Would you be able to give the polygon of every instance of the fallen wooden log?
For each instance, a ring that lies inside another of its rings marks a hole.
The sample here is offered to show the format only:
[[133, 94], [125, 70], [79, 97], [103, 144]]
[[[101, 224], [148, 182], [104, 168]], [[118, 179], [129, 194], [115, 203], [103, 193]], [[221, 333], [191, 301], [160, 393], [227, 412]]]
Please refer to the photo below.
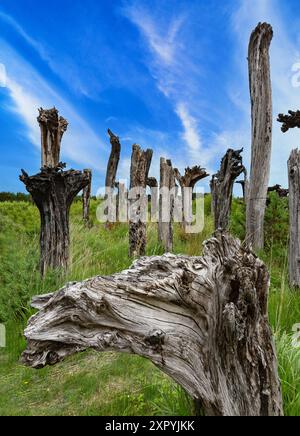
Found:
[[79, 283], [70, 283], [56, 293], [34, 298], [32, 305], [40, 311], [30, 319], [25, 333], [27, 348], [22, 357], [23, 363], [36, 369], [56, 364], [72, 354], [89, 349], [100, 351], [119, 351], [146, 357], [183, 387], [205, 415], [224, 416], [282, 416], [282, 398], [272, 335], [267, 316], [269, 276], [266, 266], [250, 251], [228, 234], [216, 233], [214, 237], [204, 244], [204, 257], [177, 256], [170, 254], [141, 258], [133, 264], [132, 268], [109, 277], [98, 277]]

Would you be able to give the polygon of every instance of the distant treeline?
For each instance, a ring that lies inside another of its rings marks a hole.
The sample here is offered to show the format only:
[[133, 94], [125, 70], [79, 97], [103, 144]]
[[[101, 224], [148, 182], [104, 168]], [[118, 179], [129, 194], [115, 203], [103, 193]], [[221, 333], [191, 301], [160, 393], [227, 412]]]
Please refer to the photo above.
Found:
[[20, 193], [2, 192], [0, 192], [0, 202], [32, 202], [30, 194]]
[[[0, 193], [0, 202], [32, 202], [32, 198], [30, 194], [21, 193], [1, 192]], [[82, 197], [81, 196], [77, 196], [75, 200], [76, 201], [82, 201]], [[91, 199], [96, 200], [96, 197], [91, 197]]]

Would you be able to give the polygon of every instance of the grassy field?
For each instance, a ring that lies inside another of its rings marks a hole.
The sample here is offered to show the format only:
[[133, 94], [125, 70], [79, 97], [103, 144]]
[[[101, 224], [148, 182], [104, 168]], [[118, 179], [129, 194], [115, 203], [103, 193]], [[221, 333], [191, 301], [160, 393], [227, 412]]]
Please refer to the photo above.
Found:
[[[131, 262], [128, 258], [128, 229], [126, 225], [116, 225], [109, 232], [94, 219], [97, 203], [92, 201], [92, 225], [89, 229], [82, 224], [80, 202], [73, 205], [71, 215], [72, 255], [70, 270], [67, 275], [51, 272], [42, 282], [39, 276], [38, 266], [39, 252], [39, 216], [36, 208], [29, 203], [0, 202], [0, 323], [5, 323], [7, 331], [7, 348], [0, 351], [0, 415], [103, 415], [125, 416], [136, 415], [189, 415], [192, 411], [192, 404], [183, 391], [149, 362], [138, 357], [111, 353], [100, 354], [89, 352], [75, 356], [56, 366], [38, 371], [26, 368], [19, 364], [19, 358], [25, 344], [22, 333], [28, 318], [33, 312], [29, 303], [33, 295], [55, 291], [68, 281], [82, 280], [95, 275], [105, 275], [120, 271], [129, 266]], [[287, 282], [287, 248], [288, 216], [286, 200], [281, 200], [272, 194], [266, 217], [266, 250], [259, 254], [267, 264], [271, 274], [271, 288], [269, 310], [271, 323], [275, 334], [284, 398], [285, 414], [300, 416], [300, 349], [294, 349], [291, 345], [292, 326], [300, 321], [300, 293], [289, 288]], [[205, 228], [202, 234], [187, 236], [176, 226], [174, 252], [194, 255], [201, 255], [202, 242], [210, 236], [213, 229], [210, 211], [210, 198], [206, 197]], [[231, 229], [239, 238], [244, 238], [244, 207], [241, 201], [234, 200]], [[157, 242], [156, 225], [149, 225], [147, 255], [163, 253]]]

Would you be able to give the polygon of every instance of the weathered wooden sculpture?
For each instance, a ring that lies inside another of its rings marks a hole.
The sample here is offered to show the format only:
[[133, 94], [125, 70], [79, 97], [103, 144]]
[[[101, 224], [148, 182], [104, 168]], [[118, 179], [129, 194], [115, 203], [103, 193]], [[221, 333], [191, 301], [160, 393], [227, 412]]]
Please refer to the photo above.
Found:
[[251, 35], [249, 47], [249, 66], [250, 86], [252, 117], [252, 144], [251, 167], [249, 190], [247, 194], [247, 203], [246, 226], [247, 241], [252, 244], [254, 249], [261, 249], [264, 245], [264, 220], [268, 187], [269, 181], [271, 156], [272, 142], [272, 97], [269, 50], [273, 34], [272, 28], [268, 23], [259, 24]]
[[203, 179], [209, 176], [205, 169], [199, 166], [195, 166], [192, 168], [186, 168], [184, 176], [181, 175], [178, 169], [174, 170], [175, 177], [179, 184], [181, 188], [183, 208], [183, 227], [186, 228], [190, 223], [190, 217], [192, 214], [192, 203], [189, 199], [185, 198], [185, 188], [191, 188], [193, 191], [197, 183]]
[[42, 276], [45, 274], [48, 268], [56, 269], [57, 268], [66, 269], [68, 265], [69, 253], [69, 213], [72, 202], [79, 192], [89, 185], [90, 181], [90, 176], [86, 173], [74, 170], [64, 171], [65, 164], [59, 163], [60, 142], [67, 127], [67, 121], [58, 116], [58, 112], [55, 108], [50, 110], [46, 110], [40, 109], [40, 115], [37, 120], [40, 124], [42, 135], [42, 168], [40, 173], [30, 177], [23, 169], [20, 179], [25, 185], [27, 190], [31, 195], [40, 212], [41, 222], [40, 247], [41, 255], [40, 267]]
[[33, 298], [33, 306], [40, 311], [30, 319], [26, 330], [27, 348], [21, 359], [29, 367], [38, 368], [56, 364], [72, 354], [89, 349], [100, 351], [121, 351], [146, 357], [183, 387], [205, 415], [226, 416], [279, 416], [283, 414], [280, 384], [271, 329], [268, 322], [268, 299], [269, 275], [266, 266], [249, 250], [228, 234], [216, 233], [213, 238], [205, 243], [203, 257], [176, 256], [171, 254], [140, 259], [127, 271], [108, 277], [97, 277], [77, 284], [71, 283], [56, 293]]
[[83, 190], [82, 198], [83, 202], [83, 219], [86, 224], [88, 224], [90, 220], [90, 201], [91, 197], [92, 177], [92, 171], [89, 169], [83, 170], [85, 174], [86, 173], [89, 178], [90, 182]]
[[152, 150], [143, 151], [140, 146], [135, 144], [133, 147], [131, 162], [130, 181], [129, 207], [130, 211], [129, 216], [129, 253], [130, 257], [135, 257], [144, 256], [146, 252], [147, 231], [146, 227], [148, 208], [148, 199], [146, 193], [146, 189], [149, 178], [149, 173], [152, 160], [153, 152]]
[[173, 249], [173, 220], [174, 216], [175, 194], [175, 176], [171, 161], [161, 157], [160, 166], [160, 188], [159, 211], [159, 224], [158, 228], [159, 240], [164, 248], [165, 252], [171, 252]]
[[231, 208], [232, 202], [233, 188], [235, 181], [242, 173], [246, 171], [243, 165], [241, 153], [242, 153], [243, 149], [235, 151], [230, 148], [222, 160], [220, 169], [218, 173], [212, 177], [211, 185], [212, 201], [212, 211], [214, 216], [215, 228], [216, 230], [220, 229], [224, 230], [228, 230]]

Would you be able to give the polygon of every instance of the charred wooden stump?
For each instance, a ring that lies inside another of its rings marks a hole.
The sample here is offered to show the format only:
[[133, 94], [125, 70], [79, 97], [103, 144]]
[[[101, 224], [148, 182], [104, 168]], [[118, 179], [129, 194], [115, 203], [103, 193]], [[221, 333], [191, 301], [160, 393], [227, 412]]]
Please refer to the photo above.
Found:
[[40, 250], [41, 254], [40, 267], [41, 273], [43, 277], [48, 269], [61, 269], [66, 270], [68, 266], [69, 254], [69, 213], [71, 205], [74, 199], [81, 190], [90, 184], [90, 176], [86, 173], [72, 170], [68, 171], [63, 171], [62, 165], [56, 168], [42, 168], [41, 173], [30, 177], [26, 172], [22, 170], [22, 175], [19, 179], [25, 184], [27, 191], [31, 194], [34, 201], [39, 210], [41, 219], [40, 244]]
[[158, 228], [159, 240], [164, 248], [165, 252], [171, 252], [173, 249], [173, 219], [174, 215], [175, 195], [175, 176], [171, 161], [161, 158], [160, 165], [160, 188], [159, 211], [159, 226]]
[[247, 241], [252, 244], [254, 249], [262, 249], [264, 245], [264, 220], [268, 187], [269, 181], [271, 156], [272, 142], [272, 95], [270, 69], [269, 49], [273, 35], [272, 27], [267, 23], [259, 24], [251, 35], [249, 46], [249, 65], [250, 87], [252, 114], [252, 145], [251, 168], [249, 191], [247, 197], [246, 231], [247, 235]]
[[289, 281], [291, 286], [294, 287], [300, 288], [300, 151], [296, 149], [292, 151], [288, 163], [289, 187], [289, 211], [290, 221], [289, 230], [290, 234], [289, 241]]
[[20, 179], [25, 185], [27, 190], [31, 195], [40, 212], [41, 220], [40, 248], [41, 254], [40, 267], [42, 276], [45, 274], [48, 268], [60, 268], [64, 270], [67, 268], [69, 256], [69, 211], [72, 203], [77, 194], [85, 188], [90, 182], [90, 177], [88, 174], [72, 170], [64, 172], [65, 164], [59, 163], [61, 142], [64, 133], [67, 129], [68, 124], [66, 120], [59, 116], [57, 109], [44, 110], [41, 107], [38, 120], [41, 129], [42, 147], [42, 168], [40, 173], [30, 177], [23, 169]]
[[83, 202], [83, 221], [87, 224], [89, 223], [90, 217], [90, 200], [91, 196], [92, 178], [92, 172], [89, 168], [83, 171], [88, 176], [89, 180], [89, 183], [83, 190], [82, 198]]
[[147, 182], [149, 181], [149, 172], [152, 160], [153, 152], [152, 150], [143, 151], [140, 146], [135, 144], [133, 147], [131, 162], [130, 185], [129, 204], [130, 211], [129, 215], [129, 253], [130, 257], [135, 257], [144, 256], [146, 252], [147, 232], [146, 226], [148, 209], [148, 201], [146, 193]]
[[182, 202], [183, 224], [183, 228], [185, 229], [189, 226], [192, 213], [192, 198], [186, 198], [186, 188], [191, 188], [192, 193], [197, 183], [203, 179], [209, 176], [205, 169], [198, 166], [191, 168], [186, 168], [184, 176], [181, 175], [178, 169], [174, 170], [176, 180], [177, 180], [181, 188], [182, 196]]
[[245, 170], [244, 165], [243, 167], [241, 153], [244, 149], [235, 151], [230, 148], [222, 160], [219, 172], [213, 176], [211, 183], [212, 203], [212, 211], [214, 216], [215, 228], [216, 230], [220, 229], [224, 230], [228, 229], [232, 202], [233, 188], [235, 181]]
[[27, 348], [21, 359], [29, 367], [38, 368], [56, 364], [72, 354], [91, 349], [101, 352], [118, 351], [136, 354], [150, 359], [155, 365], [181, 385], [202, 409], [204, 415], [223, 416], [279, 416], [283, 414], [281, 391], [273, 340], [267, 314], [269, 279], [267, 268], [254, 254], [229, 235], [218, 233], [204, 245], [204, 257], [175, 256], [171, 254], [145, 258], [136, 261], [130, 270], [108, 277], [97, 277], [77, 284], [71, 283], [56, 293], [34, 298], [32, 306], [40, 311], [30, 319], [25, 333]]

